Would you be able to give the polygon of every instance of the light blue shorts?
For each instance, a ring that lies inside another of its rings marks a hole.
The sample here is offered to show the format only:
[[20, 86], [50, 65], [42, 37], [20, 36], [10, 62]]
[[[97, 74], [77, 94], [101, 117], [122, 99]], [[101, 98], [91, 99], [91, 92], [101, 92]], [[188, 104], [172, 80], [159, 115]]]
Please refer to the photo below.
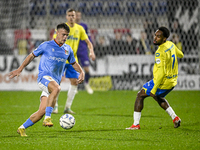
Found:
[[[154, 84], [153, 80], [150, 80], [150, 81], [146, 83], [143, 85], [143, 89], [144, 89], [146, 94], [149, 96], [150, 96], [150, 92], [152, 89], [154, 85]], [[174, 87], [170, 89], [160, 89], [158, 88], [155, 94], [156, 96], [161, 97], [165, 97], [169, 92], [173, 90]]]
[[50, 76], [43, 76], [42, 78], [38, 83], [39, 88], [43, 91], [44, 91], [49, 94], [48, 88], [48, 84], [52, 81], [56, 81]]

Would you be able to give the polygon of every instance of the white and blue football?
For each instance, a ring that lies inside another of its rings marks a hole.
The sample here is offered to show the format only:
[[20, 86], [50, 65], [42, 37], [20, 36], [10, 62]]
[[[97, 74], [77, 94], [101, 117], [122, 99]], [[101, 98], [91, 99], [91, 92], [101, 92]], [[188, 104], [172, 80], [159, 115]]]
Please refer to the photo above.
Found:
[[64, 115], [60, 117], [59, 122], [60, 120], [60, 126], [65, 129], [70, 129], [74, 127], [75, 123], [75, 118], [70, 114], [64, 114]]

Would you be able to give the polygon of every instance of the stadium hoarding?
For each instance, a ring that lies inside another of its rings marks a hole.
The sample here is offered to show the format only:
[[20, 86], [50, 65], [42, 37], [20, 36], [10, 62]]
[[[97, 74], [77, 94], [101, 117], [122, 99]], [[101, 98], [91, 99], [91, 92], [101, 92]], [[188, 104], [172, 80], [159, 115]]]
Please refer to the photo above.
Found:
[[[140, 90], [143, 85], [146, 82], [153, 78], [152, 73], [153, 75], [154, 56], [152, 55], [122, 55], [116, 56], [108, 55], [106, 56], [101, 58], [96, 61], [95, 67], [90, 67], [91, 73], [91, 75], [95, 76], [98, 78], [100, 76], [111, 76], [112, 80], [112, 89], [115, 90]], [[183, 59], [178, 59], [179, 63], [179, 75], [177, 85], [175, 89], [178, 90], [199, 90], [200, 88], [200, 75], [198, 74], [199, 66], [197, 62], [199, 62], [199, 58], [196, 56], [185, 55]]]
[[[110, 76], [112, 81], [112, 90], [139, 90], [146, 81], [152, 79], [152, 74], [154, 62], [154, 55], [125, 55], [115, 56], [109, 55], [104, 57], [97, 59], [95, 65], [90, 65], [90, 73], [93, 78], [94, 82], [101, 84], [101, 77], [106, 76]], [[37, 81], [38, 67], [40, 59], [39, 57], [34, 59], [23, 71], [20, 76], [20, 77], [10, 80], [8, 75], [10, 71], [18, 68], [21, 63], [22, 63], [26, 56], [25, 55], [17, 56], [6, 55], [4, 56], [0, 56], [0, 90], [15, 90], [38, 91], [40, 90], [37, 85]], [[199, 61], [197, 57], [185, 56], [183, 61], [179, 58], [179, 74], [178, 81], [177, 85], [175, 89], [178, 90], [200, 90], [200, 76], [196, 70], [200, 70], [199, 69], [198, 63], [194, 63]], [[65, 91], [69, 89], [70, 82], [67, 78], [61, 81], [61, 89]], [[189, 61], [192, 59], [197, 59], [194, 61]], [[97, 82], [95, 81], [95, 77], [99, 81]]]

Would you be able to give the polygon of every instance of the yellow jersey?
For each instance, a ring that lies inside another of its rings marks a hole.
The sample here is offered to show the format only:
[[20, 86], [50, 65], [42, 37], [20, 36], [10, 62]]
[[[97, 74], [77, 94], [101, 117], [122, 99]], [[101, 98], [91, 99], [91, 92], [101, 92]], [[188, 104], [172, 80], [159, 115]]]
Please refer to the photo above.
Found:
[[174, 43], [170, 41], [166, 41], [166, 42], [160, 45], [155, 54], [155, 62], [153, 70], [153, 76], [154, 86], [152, 90], [151, 89], [151, 93], [155, 94], [157, 90], [157, 88], [162, 89], [170, 89], [176, 85], [177, 84], [178, 70], [178, 64], [177, 57], [182, 58], [183, 58], [184, 55], [181, 50], [178, 49]]
[[[78, 62], [77, 53], [78, 48], [80, 40], [84, 40], [88, 39], [88, 37], [83, 27], [82, 26], [75, 23], [73, 27], [71, 27], [66, 23], [69, 27], [70, 28], [70, 32], [67, 39], [65, 43], [71, 47], [74, 53], [74, 56], [76, 60], [76, 62]], [[57, 35], [56, 32], [55, 32], [53, 36], [54, 40], [55, 39]]]

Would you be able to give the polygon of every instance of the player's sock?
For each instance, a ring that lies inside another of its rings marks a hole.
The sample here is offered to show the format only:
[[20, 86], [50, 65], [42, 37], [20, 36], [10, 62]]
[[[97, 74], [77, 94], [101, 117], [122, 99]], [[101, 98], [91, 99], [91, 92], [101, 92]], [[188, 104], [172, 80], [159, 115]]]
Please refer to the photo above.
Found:
[[90, 76], [90, 74], [89, 73], [85, 73], [85, 83], [88, 84]]
[[71, 106], [77, 91], [77, 87], [79, 86], [75, 85], [71, 85], [68, 92], [68, 95], [65, 107], [65, 109], [70, 108], [71, 108]]
[[53, 109], [52, 113], [57, 114], [58, 112], [58, 97], [57, 95], [56, 102], [56, 103]]
[[29, 117], [24, 124], [19, 127], [20, 128], [25, 128], [25, 129], [33, 125], [34, 124], [30, 119]]
[[173, 121], [176, 116], [177, 116], [172, 108], [169, 106], [166, 110], [166, 111], [169, 115], [169, 117], [170, 115]]
[[45, 120], [47, 118], [51, 118], [51, 114], [53, 110], [53, 107], [46, 107], [45, 113], [46, 111], [45, 116]]
[[18, 128], [24, 128], [24, 129], [26, 128], [22, 125]]
[[58, 107], [58, 102], [59, 94], [56, 98], [56, 102], [55, 106]]
[[54, 108], [58, 108], [58, 103], [57, 100]]
[[137, 112], [135, 110], [133, 115], [134, 117], [134, 123], [132, 124], [137, 125], [138, 125], [141, 117], [141, 112]]

